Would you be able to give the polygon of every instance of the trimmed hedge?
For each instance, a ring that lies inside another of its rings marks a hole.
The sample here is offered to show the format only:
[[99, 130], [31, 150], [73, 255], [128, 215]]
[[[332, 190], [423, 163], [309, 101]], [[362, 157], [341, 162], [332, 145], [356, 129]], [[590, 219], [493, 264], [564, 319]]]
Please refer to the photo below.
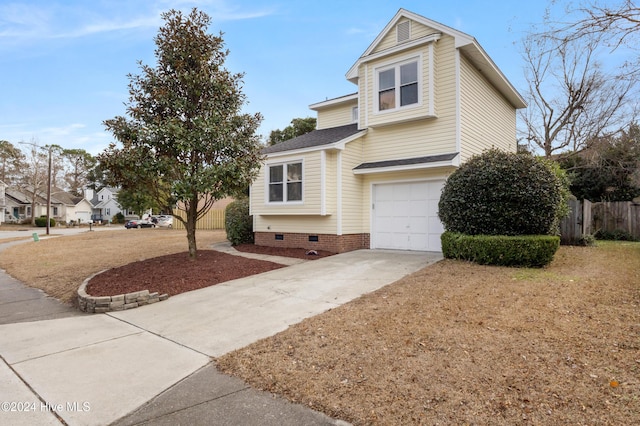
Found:
[[542, 267], [550, 263], [560, 244], [559, 236], [539, 235], [514, 236], [470, 235], [447, 231], [442, 234], [441, 238], [443, 255], [447, 258], [473, 261], [479, 264], [502, 266], [537, 267]]
[[254, 242], [253, 223], [252, 216], [249, 215], [249, 198], [243, 198], [230, 203], [225, 210], [225, 228], [228, 240], [234, 245]]
[[[35, 225], [38, 227], [46, 227], [46, 224], [47, 220], [46, 216], [42, 216], [40, 217], [36, 217], [35, 220]], [[56, 222], [55, 221], [53, 218], [50, 218], [50, 227], [55, 227]]]

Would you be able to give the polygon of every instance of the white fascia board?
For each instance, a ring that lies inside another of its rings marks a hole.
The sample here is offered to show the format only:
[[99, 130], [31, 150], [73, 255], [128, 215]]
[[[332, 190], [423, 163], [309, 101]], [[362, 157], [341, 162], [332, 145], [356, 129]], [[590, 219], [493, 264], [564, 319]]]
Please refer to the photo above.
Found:
[[337, 98], [327, 100], [319, 102], [309, 105], [309, 109], [316, 110], [331, 106], [338, 105], [342, 103], [347, 103], [358, 100], [358, 92], [353, 94]]

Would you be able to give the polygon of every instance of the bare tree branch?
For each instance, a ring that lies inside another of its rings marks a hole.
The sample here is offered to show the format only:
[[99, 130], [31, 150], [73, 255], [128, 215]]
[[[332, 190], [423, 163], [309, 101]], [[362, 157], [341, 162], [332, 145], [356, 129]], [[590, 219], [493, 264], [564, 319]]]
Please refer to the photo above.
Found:
[[[521, 134], [529, 142], [529, 146], [541, 149], [547, 157], [559, 152], [582, 149], [589, 139], [616, 133], [626, 124], [632, 121], [635, 113], [632, 91], [637, 83], [633, 73], [624, 73], [617, 69], [604, 69], [599, 59], [608, 46], [600, 33], [583, 32], [579, 37], [572, 33], [561, 36], [567, 28], [577, 29], [576, 25], [566, 25], [560, 28], [551, 26], [544, 31], [531, 33], [523, 41], [523, 54], [528, 87], [526, 95], [530, 107], [519, 114], [526, 128]], [[548, 16], [545, 21], [551, 22]]]

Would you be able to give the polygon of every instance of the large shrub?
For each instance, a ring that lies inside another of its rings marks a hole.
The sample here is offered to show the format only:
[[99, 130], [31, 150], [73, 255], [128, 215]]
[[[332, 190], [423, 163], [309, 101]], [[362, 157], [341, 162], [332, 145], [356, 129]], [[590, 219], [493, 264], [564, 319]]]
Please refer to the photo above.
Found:
[[447, 231], [473, 235], [546, 235], [556, 233], [559, 220], [566, 211], [567, 181], [560, 169], [527, 153], [510, 153], [493, 149], [473, 157], [453, 173], [446, 181], [439, 203], [439, 216]]
[[226, 207], [225, 214], [225, 227], [227, 238], [233, 245], [237, 245], [245, 243], [254, 243], [253, 224], [252, 216], [249, 215], [249, 198], [242, 198], [231, 203]]
[[[36, 217], [35, 220], [35, 225], [38, 227], [46, 227], [47, 220], [46, 216], [42, 216], [40, 217]], [[50, 218], [50, 227], [55, 227], [55, 225], [56, 223], [54, 218]]]
[[125, 217], [122, 212], [119, 212], [113, 216], [111, 222], [114, 224], [124, 224], [125, 222]]

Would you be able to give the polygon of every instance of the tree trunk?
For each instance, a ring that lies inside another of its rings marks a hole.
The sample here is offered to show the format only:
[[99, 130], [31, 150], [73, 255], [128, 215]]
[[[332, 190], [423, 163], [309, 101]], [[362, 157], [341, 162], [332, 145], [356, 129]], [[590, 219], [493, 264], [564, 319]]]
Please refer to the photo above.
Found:
[[189, 255], [189, 260], [195, 261], [197, 257], [196, 230], [196, 220], [198, 204], [198, 200], [194, 197], [189, 203], [187, 214], [187, 219], [186, 226], [188, 243]]

